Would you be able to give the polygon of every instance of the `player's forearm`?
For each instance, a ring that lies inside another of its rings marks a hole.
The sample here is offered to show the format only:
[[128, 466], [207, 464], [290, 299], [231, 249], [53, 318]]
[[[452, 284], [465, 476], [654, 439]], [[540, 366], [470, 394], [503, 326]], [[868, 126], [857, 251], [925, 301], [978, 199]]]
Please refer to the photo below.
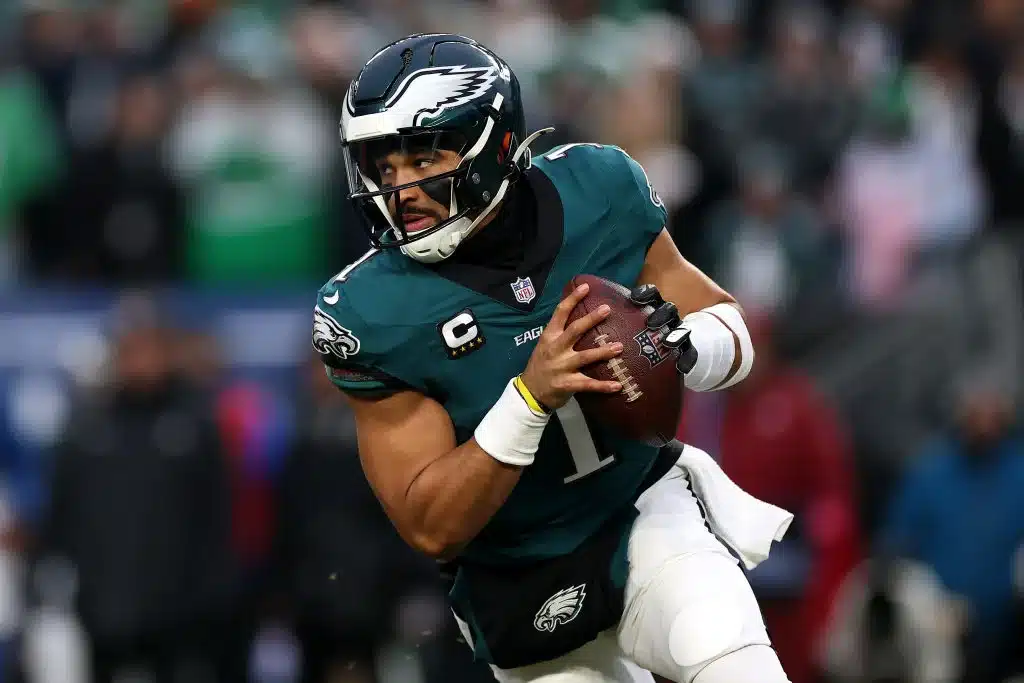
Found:
[[475, 537], [505, 502], [521, 476], [523, 467], [498, 461], [487, 453], [472, 439], [435, 460], [419, 474], [409, 487], [406, 498], [410, 518], [416, 520], [408, 539], [420, 551], [440, 559], [450, 559]]
[[411, 502], [420, 513], [421, 541], [418, 545], [430, 555], [445, 557], [454, 554], [478, 533], [503, 504], [521, 475], [523, 469], [532, 463], [542, 435], [550, 418], [518, 377], [509, 382], [501, 395], [476, 428], [472, 439], [433, 462], [418, 475], [409, 490], [419, 487], [412, 495]]
[[649, 249], [636, 284], [654, 284], [664, 300], [673, 302], [690, 332], [690, 341], [697, 352], [697, 364], [686, 374], [685, 383], [690, 390], [703, 392], [727, 388], [741, 381], [749, 374], [754, 358], [754, 352], [741, 308], [732, 296], [699, 269], [682, 257], [668, 233], [663, 231]]

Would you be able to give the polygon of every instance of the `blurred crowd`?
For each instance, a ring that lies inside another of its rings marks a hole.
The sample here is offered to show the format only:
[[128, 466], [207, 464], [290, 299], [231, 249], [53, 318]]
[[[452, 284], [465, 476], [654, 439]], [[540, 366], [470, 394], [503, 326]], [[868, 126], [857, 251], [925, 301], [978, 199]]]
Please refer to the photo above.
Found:
[[[670, 211], [670, 230], [684, 254], [732, 292], [746, 309], [759, 356], [753, 375], [732, 391], [688, 396], [678, 436], [709, 451], [746, 490], [797, 514], [791, 533], [751, 576], [773, 639], [793, 683], [1003, 683], [1024, 677], [1024, 442], [1020, 437], [1024, 334], [1024, 0], [57, 0], [9, 0], [0, 6], [0, 363], [58, 348], [61, 382], [27, 381], [17, 360], [0, 375], [0, 681], [82, 683], [427, 683], [489, 680], [452, 628], [435, 568], [401, 544], [360, 475], [351, 416], [302, 340], [277, 378], [241, 371], [232, 338], [260, 347], [308, 336], [308, 302], [321, 282], [365, 251], [368, 243], [347, 201], [336, 130], [345, 89], [369, 54], [391, 39], [419, 31], [460, 32], [476, 38], [509, 60], [522, 82], [530, 129], [555, 125], [534, 152], [571, 140], [618, 144], [643, 164]], [[228, 292], [257, 301], [270, 293], [298, 292], [295, 317], [237, 316], [232, 334], [181, 321], [160, 297], [169, 290], [195, 297]], [[13, 314], [84, 291], [111, 298], [98, 335], [58, 345], [36, 318], [35, 335], [8, 323]]]

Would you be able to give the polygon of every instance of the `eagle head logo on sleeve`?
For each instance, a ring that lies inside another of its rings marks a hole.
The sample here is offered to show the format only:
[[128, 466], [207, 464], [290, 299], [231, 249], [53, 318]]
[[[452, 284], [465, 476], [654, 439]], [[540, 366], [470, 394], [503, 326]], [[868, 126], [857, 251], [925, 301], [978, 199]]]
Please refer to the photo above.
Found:
[[319, 354], [330, 354], [344, 360], [357, 354], [360, 349], [360, 341], [352, 332], [341, 325], [317, 306], [314, 310], [314, 315], [312, 337], [312, 346]]
[[558, 625], [568, 623], [577, 617], [581, 610], [586, 596], [584, 583], [560, 591], [548, 598], [535, 615], [534, 626], [539, 631], [553, 632]]

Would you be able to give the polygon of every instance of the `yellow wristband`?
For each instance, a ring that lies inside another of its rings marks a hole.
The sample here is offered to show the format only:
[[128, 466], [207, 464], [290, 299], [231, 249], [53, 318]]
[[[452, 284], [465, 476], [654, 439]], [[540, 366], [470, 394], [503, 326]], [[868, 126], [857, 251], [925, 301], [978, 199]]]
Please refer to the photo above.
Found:
[[514, 386], [519, 394], [532, 412], [538, 415], [548, 415], [549, 411], [535, 398], [522, 380], [521, 375], [517, 375], [513, 381]]

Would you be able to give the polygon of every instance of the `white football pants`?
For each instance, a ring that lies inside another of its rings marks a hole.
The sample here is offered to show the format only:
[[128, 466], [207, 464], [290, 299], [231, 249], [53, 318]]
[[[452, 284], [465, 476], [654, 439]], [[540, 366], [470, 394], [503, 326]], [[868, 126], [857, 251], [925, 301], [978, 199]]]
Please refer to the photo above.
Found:
[[[617, 629], [607, 631], [586, 645], [555, 660], [509, 670], [492, 667], [498, 683], [651, 683], [650, 671], [677, 683], [788, 683], [768, 637], [757, 601], [737, 561], [705, 525], [704, 518], [682, 467], [677, 465], [641, 496], [636, 505], [640, 513], [631, 532], [628, 549], [629, 567], [623, 616]], [[465, 624], [458, 624], [469, 640]]]

